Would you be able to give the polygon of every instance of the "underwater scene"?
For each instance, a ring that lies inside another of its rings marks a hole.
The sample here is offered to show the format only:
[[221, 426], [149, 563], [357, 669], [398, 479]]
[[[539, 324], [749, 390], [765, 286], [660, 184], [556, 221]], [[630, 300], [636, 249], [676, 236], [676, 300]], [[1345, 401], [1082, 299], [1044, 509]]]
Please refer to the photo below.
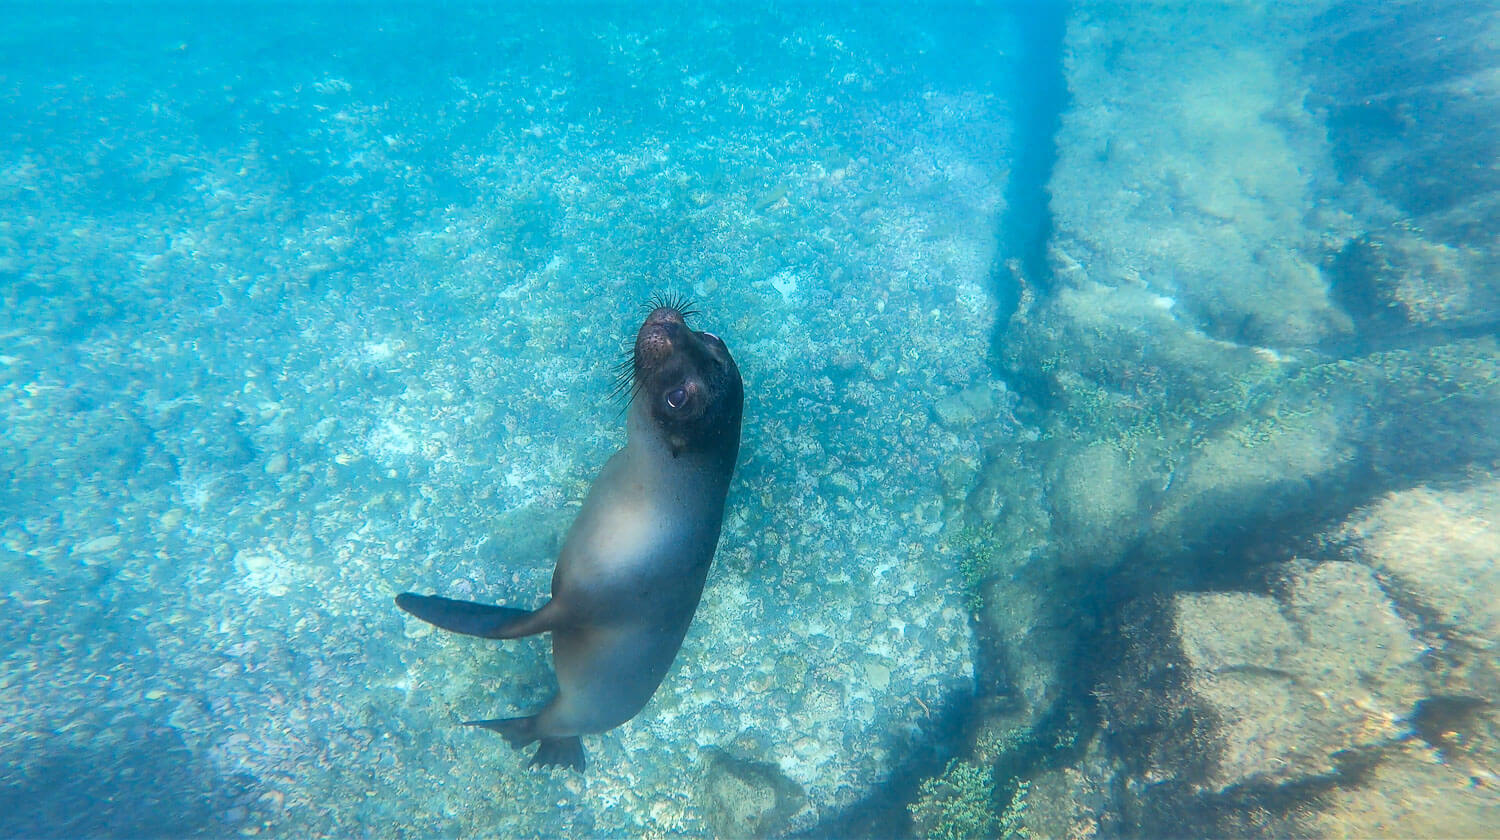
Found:
[[1009, 3], [10, 4], [0, 43], [0, 838], [373, 837], [749, 838], [1476, 837], [1500, 830], [1500, 3], [1489, 0]]

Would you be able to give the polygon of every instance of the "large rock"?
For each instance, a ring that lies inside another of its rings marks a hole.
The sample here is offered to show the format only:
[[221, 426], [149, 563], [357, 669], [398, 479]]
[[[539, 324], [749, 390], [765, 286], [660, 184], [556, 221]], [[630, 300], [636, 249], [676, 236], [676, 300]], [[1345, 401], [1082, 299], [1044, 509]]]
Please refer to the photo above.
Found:
[[771, 764], [744, 759], [721, 750], [709, 750], [707, 764], [699, 795], [699, 806], [715, 836], [727, 840], [746, 840], [774, 835], [787, 827], [790, 816], [804, 806], [806, 798], [801, 788]]
[[1403, 836], [1488, 836], [1500, 817], [1500, 714], [1492, 700], [1500, 694], [1500, 669], [1496, 656], [1500, 609], [1495, 597], [1500, 581], [1500, 481], [1488, 480], [1460, 489], [1417, 488], [1390, 494], [1355, 516], [1340, 531], [1357, 558], [1375, 569], [1403, 613], [1420, 617], [1425, 632], [1437, 642], [1426, 658], [1427, 694], [1408, 721], [1410, 736], [1400, 746], [1387, 751], [1359, 784], [1329, 791], [1303, 821], [1305, 830], [1326, 837]]
[[1490, 482], [1461, 490], [1438, 490], [1424, 486], [1388, 495], [1352, 519], [1341, 533], [1355, 542], [1361, 560], [1379, 572], [1408, 609], [1423, 616], [1457, 643], [1494, 656], [1500, 649], [1500, 483]]
[[[1388, 494], [1326, 533], [1320, 543], [1331, 548], [1322, 562], [1294, 560], [1271, 572], [1258, 591], [1179, 593], [1165, 610], [1142, 607], [1122, 619], [1126, 645], [1116, 677], [1096, 690], [1118, 764], [1094, 772], [1120, 774], [1112, 789], [1125, 792], [1121, 808], [1139, 814], [1138, 830], [1159, 830], [1184, 814], [1224, 831], [1308, 832], [1331, 836], [1475, 836], [1500, 813], [1500, 715], [1491, 698], [1500, 695], [1495, 636], [1500, 616], [1494, 597], [1500, 548], [1500, 481], [1485, 478], [1461, 487], [1420, 487]], [[1254, 824], [1239, 822], [1249, 800], [1262, 806]]]
[[1343, 0], [1314, 26], [1302, 58], [1309, 86], [1308, 104], [1324, 124], [1341, 174], [1343, 202], [1363, 224], [1365, 232], [1348, 243], [1332, 266], [1338, 296], [1375, 336], [1400, 327], [1419, 328], [1494, 325], [1500, 318], [1500, 248], [1493, 233], [1500, 221], [1500, 170], [1492, 164], [1500, 153], [1500, 25], [1500, 5], [1462, 0], [1370, 4]]
[[1339, 753], [1391, 744], [1405, 732], [1401, 721], [1410, 716], [1423, 693], [1422, 649], [1367, 567], [1332, 561], [1296, 572], [1283, 600], [1244, 592], [1179, 595], [1175, 604], [1176, 631], [1191, 671], [1187, 683], [1194, 698], [1215, 722], [1209, 747], [1215, 758], [1205, 786], [1217, 791], [1252, 781], [1278, 783], [1337, 773]]
[[1308, 346], [1348, 332], [1351, 322], [1331, 298], [1318, 267], [1323, 255], [1319, 231], [1306, 222], [1317, 206], [1320, 174], [1332, 164], [1323, 131], [1302, 107], [1303, 88], [1290, 46], [1311, 7], [1220, 7], [1200, 16], [1160, 4], [1110, 5], [1107, 13], [1081, 10], [1068, 22], [1067, 73], [1072, 106], [1063, 118], [1051, 191], [1056, 233], [1050, 249], [1057, 282], [1072, 285], [1084, 277], [1111, 285], [1140, 287], [1175, 302], [1184, 325], [1199, 325], [1219, 338], [1286, 349]]

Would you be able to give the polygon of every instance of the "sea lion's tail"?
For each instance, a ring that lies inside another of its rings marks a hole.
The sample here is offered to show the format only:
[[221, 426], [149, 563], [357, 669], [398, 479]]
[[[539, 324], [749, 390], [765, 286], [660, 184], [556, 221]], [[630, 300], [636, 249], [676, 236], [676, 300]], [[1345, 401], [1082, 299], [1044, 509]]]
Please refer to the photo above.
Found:
[[402, 593], [395, 598], [397, 606], [416, 617], [443, 629], [468, 635], [494, 639], [517, 638], [547, 631], [552, 629], [546, 615], [546, 607], [533, 611], [409, 593]]
[[542, 737], [536, 733], [536, 716], [515, 718], [469, 721], [464, 725], [479, 726], [500, 733], [512, 748], [519, 750], [536, 741], [540, 741], [540, 746], [529, 764], [534, 767], [559, 766], [583, 772], [586, 762], [581, 740], [578, 736], [555, 738]]

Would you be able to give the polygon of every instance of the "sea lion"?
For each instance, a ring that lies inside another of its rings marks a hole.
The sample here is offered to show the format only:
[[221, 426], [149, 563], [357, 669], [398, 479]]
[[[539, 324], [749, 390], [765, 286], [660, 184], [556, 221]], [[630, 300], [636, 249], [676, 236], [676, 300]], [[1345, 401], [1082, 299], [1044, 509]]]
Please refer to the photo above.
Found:
[[396, 597], [397, 606], [414, 616], [451, 632], [506, 640], [551, 631], [558, 692], [538, 713], [525, 717], [467, 722], [499, 732], [516, 749], [541, 741], [531, 766], [565, 766], [582, 772], [585, 762], [580, 734], [605, 732], [636, 716], [662, 682], [693, 618], [720, 535], [726, 496], [739, 449], [744, 387], [735, 362], [720, 337], [688, 328], [686, 319], [695, 313], [681, 301], [654, 301], [621, 371], [621, 389], [629, 388], [626, 445], [607, 461], [591, 488], [561, 547], [552, 579], [551, 600], [535, 611], [404, 593]]

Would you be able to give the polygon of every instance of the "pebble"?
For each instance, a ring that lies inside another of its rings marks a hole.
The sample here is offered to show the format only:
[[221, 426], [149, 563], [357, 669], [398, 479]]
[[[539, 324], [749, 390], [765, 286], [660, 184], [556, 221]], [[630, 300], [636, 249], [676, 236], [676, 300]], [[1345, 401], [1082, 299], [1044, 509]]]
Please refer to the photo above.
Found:
[[119, 534], [93, 538], [79, 546], [76, 550], [83, 554], [96, 554], [115, 549], [121, 544], [122, 538]]
[[289, 458], [286, 453], [276, 453], [269, 458], [265, 465], [264, 470], [268, 475], [280, 475], [287, 472], [289, 464]]

